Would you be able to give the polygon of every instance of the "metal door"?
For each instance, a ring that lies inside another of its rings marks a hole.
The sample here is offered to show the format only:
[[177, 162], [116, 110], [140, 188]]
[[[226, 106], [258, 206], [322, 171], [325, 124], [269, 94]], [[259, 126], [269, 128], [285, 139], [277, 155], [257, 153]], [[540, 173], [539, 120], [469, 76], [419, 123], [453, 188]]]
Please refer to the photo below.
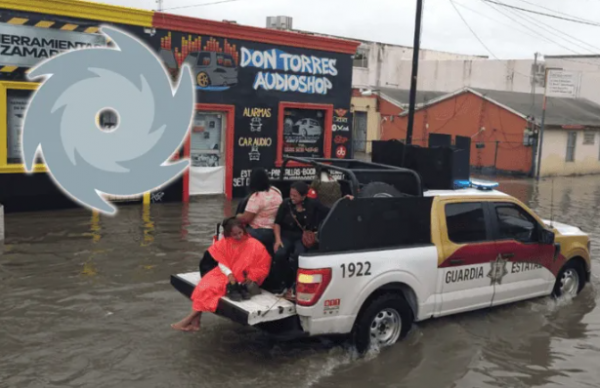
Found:
[[355, 152], [366, 152], [367, 128], [367, 112], [354, 112], [353, 135], [353, 148]]

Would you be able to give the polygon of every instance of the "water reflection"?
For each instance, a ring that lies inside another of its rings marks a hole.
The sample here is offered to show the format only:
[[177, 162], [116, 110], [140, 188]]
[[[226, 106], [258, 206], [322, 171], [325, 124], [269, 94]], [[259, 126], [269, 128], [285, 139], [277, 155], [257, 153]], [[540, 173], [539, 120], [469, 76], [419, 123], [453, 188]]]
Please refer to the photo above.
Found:
[[[187, 336], [169, 329], [169, 324], [189, 310], [189, 302], [169, 286], [170, 274], [196, 270], [201, 255], [211, 242], [215, 223], [232, 214], [237, 202], [215, 197], [195, 198], [187, 205], [119, 206], [117, 217], [104, 216], [82, 209], [6, 216], [6, 239], [0, 257], [0, 387], [71, 386], [96, 387], [104, 386], [155, 387], [178, 385], [289, 387], [435, 387], [488, 388], [597, 386], [599, 374], [596, 360], [600, 357], [600, 316], [597, 304], [597, 265], [593, 267], [594, 281], [576, 300], [557, 304], [547, 298], [420, 323], [405, 342], [360, 361], [343, 343], [321, 340], [285, 343], [273, 342], [261, 334], [217, 317], [207, 316], [201, 333]], [[600, 242], [600, 226], [596, 217], [600, 208], [600, 177], [531, 180], [499, 178], [500, 188], [528, 204], [543, 217], [580, 226], [590, 234], [594, 251]]]

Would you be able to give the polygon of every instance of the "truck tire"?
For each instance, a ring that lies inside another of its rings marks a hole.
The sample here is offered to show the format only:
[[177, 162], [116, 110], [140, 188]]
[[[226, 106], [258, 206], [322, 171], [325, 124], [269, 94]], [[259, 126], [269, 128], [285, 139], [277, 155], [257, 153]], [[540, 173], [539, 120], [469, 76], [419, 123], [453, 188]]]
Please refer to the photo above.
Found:
[[585, 284], [585, 278], [579, 262], [573, 260], [569, 260], [558, 273], [552, 294], [556, 298], [560, 297], [566, 294], [572, 297], [578, 296]]
[[372, 300], [363, 310], [358, 317], [352, 332], [352, 341], [359, 354], [363, 354], [370, 349], [373, 345], [379, 347], [387, 347], [404, 338], [410, 329], [413, 321], [413, 313], [405, 298], [400, 293], [385, 293]]
[[358, 197], [362, 198], [379, 197], [400, 197], [401, 193], [397, 189], [391, 185], [381, 182], [373, 182], [364, 186], [360, 191]]

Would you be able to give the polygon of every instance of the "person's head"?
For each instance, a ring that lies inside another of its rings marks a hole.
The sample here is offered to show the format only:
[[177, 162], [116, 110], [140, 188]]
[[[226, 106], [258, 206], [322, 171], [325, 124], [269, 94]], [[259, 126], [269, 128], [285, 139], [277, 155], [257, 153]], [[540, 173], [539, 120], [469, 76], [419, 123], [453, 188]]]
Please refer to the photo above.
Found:
[[242, 223], [235, 217], [231, 217], [224, 220], [222, 224], [224, 231], [223, 233], [226, 238], [230, 237], [237, 240], [241, 240], [246, 234], [246, 231]]
[[254, 168], [251, 173], [249, 187], [252, 192], [268, 191], [270, 187], [270, 181], [267, 172], [264, 168]]
[[290, 198], [294, 204], [297, 204], [301, 202], [305, 199], [307, 195], [309, 190], [309, 187], [305, 182], [299, 181], [293, 183], [290, 189]]

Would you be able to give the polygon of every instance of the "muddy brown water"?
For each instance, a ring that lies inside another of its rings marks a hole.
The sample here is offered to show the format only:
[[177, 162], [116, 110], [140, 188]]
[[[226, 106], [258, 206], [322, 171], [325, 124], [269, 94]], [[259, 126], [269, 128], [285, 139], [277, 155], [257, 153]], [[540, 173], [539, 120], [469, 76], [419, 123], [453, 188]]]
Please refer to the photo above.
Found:
[[[82, 208], [68, 211], [6, 215], [6, 240], [0, 258], [0, 388], [9, 387], [180, 387], [415, 387], [515, 388], [526, 387], [597, 387], [600, 380], [600, 310], [597, 306], [598, 265], [594, 254], [593, 281], [574, 301], [562, 302], [544, 298], [488, 310], [432, 320], [415, 325], [405, 342], [359, 360], [346, 344], [323, 339], [286, 343], [273, 342], [260, 333], [211, 315], [204, 315], [200, 334], [174, 332], [168, 325], [186, 315], [191, 304], [168, 284], [170, 274], [195, 270], [202, 253], [208, 247], [215, 223], [231, 211], [233, 204], [216, 197], [197, 199], [187, 207], [179, 204], [153, 206], [148, 214], [140, 206], [121, 206], [117, 217], [95, 217]], [[600, 241], [600, 177], [555, 178], [552, 196], [552, 181], [502, 179], [500, 189], [518, 197], [543, 216], [578, 225], [591, 234], [594, 253]]]

